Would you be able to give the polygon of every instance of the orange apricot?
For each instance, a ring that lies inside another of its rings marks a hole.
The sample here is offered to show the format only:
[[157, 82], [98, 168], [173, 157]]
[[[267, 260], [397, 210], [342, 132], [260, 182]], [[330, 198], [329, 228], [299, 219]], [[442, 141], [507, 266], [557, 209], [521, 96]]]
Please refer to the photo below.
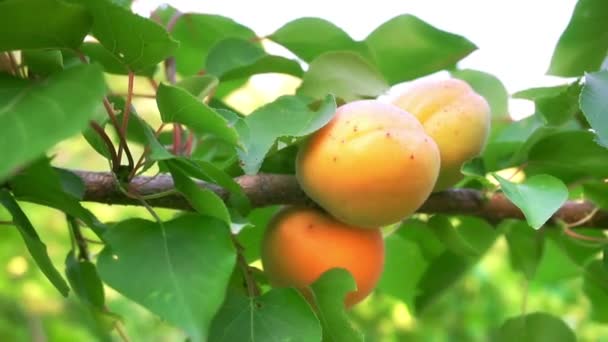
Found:
[[384, 242], [379, 229], [363, 229], [345, 224], [317, 209], [300, 207], [287, 207], [275, 215], [269, 224], [262, 241], [261, 256], [264, 271], [272, 285], [276, 287], [294, 287], [299, 289], [307, 299], [311, 298], [309, 286], [325, 272], [333, 268], [343, 268], [350, 272], [357, 285], [357, 290], [347, 294], [345, 301], [346, 307], [350, 307], [362, 300], [372, 292], [380, 278], [384, 264]]
[[311, 136], [299, 149], [296, 164], [296, 176], [304, 192], [323, 208], [340, 221], [356, 226], [376, 228], [398, 222], [415, 212], [429, 196], [436, 182], [440, 166], [439, 151], [435, 142], [425, 132], [422, 126], [414, 116], [393, 105], [373, 100], [362, 100], [352, 102], [339, 107], [335, 115], [329, 123]]
[[426, 131], [435, 141], [439, 147], [441, 158], [441, 169], [434, 191], [439, 191], [451, 187], [463, 178], [460, 168], [464, 162], [480, 154], [485, 146], [489, 135], [491, 118], [489, 105], [485, 99], [474, 91], [466, 82], [458, 79], [448, 79], [446, 80], [420, 80], [415, 82], [394, 100], [394, 104], [416, 116], [420, 121]]

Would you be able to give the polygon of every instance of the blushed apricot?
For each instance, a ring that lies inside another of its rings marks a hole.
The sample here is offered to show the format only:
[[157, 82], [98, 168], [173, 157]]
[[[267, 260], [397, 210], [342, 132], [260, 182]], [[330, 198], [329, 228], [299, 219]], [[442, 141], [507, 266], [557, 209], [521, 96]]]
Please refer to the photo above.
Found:
[[425, 130], [435, 141], [439, 147], [441, 158], [441, 168], [439, 178], [435, 187], [434, 191], [439, 191], [450, 187], [463, 178], [460, 169], [464, 162], [480, 154], [485, 146], [490, 130], [490, 108], [486, 100], [478, 94], [465, 82], [458, 79], [449, 79], [445, 80], [423, 80], [415, 82], [394, 100], [394, 104], [416, 116], [423, 125]]
[[280, 211], [271, 221], [264, 235], [261, 252], [263, 267], [272, 285], [278, 287], [296, 287], [310, 300], [309, 286], [325, 272], [333, 268], [344, 268], [351, 273], [357, 285], [357, 291], [348, 293], [345, 299], [345, 306], [350, 307], [364, 299], [375, 287], [381, 276], [384, 264], [384, 242], [379, 229], [363, 229], [347, 225], [336, 220], [318, 209], [298, 207], [289, 207]]
[[296, 163], [296, 176], [305, 193], [337, 219], [351, 225], [374, 228], [391, 224], [402, 220], [417, 210], [429, 196], [436, 182], [440, 165], [439, 152], [436, 144], [425, 132], [422, 126], [414, 116], [393, 105], [373, 100], [362, 100], [349, 103], [339, 107], [333, 119], [325, 126], [311, 136], [298, 152]]

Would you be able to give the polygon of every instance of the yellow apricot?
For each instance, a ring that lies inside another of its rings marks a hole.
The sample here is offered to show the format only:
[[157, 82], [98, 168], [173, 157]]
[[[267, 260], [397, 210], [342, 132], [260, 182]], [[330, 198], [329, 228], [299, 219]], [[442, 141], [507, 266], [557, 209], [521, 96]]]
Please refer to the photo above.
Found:
[[437, 145], [425, 132], [422, 126], [414, 116], [393, 105], [373, 100], [362, 100], [346, 104], [338, 108], [336, 114], [328, 124], [314, 134], [300, 147], [296, 162], [296, 176], [305, 193], [337, 219], [354, 226], [375, 228], [398, 222], [415, 212], [429, 196], [437, 180], [440, 164], [440, 159]]
[[449, 188], [462, 179], [461, 167], [464, 162], [480, 154], [484, 149], [490, 130], [490, 108], [486, 100], [478, 94], [464, 81], [457, 79], [448, 79], [446, 80], [424, 80], [416, 81], [405, 91], [394, 100], [394, 104], [416, 116], [423, 125], [425, 130], [435, 141], [439, 147], [441, 158], [441, 170], [434, 191], [439, 191]]
[[272, 285], [276, 287], [297, 287], [307, 299], [311, 299], [309, 286], [325, 272], [333, 268], [343, 268], [350, 272], [357, 285], [357, 290], [347, 294], [345, 300], [346, 307], [350, 307], [367, 297], [374, 289], [382, 274], [384, 263], [384, 243], [380, 229], [363, 229], [347, 225], [317, 209], [298, 207], [287, 207], [274, 216], [265, 232], [262, 242], [261, 254], [264, 271]]

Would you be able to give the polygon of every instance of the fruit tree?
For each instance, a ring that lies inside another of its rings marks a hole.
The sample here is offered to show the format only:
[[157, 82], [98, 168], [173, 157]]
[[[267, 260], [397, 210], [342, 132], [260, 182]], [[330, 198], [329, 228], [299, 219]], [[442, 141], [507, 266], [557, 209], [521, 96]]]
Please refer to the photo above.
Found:
[[[4, 341], [460, 341], [545, 341], [608, 340], [608, 117], [608, 1], [579, 0], [548, 62], [548, 74], [563, 78], [559, 86], [523, 89], [511, 95], [492, 72], [461, 68], [459, 62], [477, 49], [475, 43], [458, 33], [442, 30], [411, 14], [398, 13], [359, 41], [330, 21], [308, 16], [288, 22], [265, 37], [227, 16], [185, 12], [163, 5], [146, 18], [132, 12], [130, 0], [0, 0], [0, 261], [3, 267], [0, 279], [0, 339]], [[241, 95], [252, 89], [252, 80], [264, 73], [291, 84], [272, 96], [247, 103]], [[534, 103], [533, 113], [515, 121], [508, 105], [510, 97]]]

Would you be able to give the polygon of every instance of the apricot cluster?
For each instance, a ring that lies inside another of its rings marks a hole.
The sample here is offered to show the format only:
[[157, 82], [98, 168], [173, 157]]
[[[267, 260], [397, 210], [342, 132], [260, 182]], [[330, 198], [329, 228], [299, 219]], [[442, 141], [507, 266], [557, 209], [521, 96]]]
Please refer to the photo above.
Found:
[[327, 270], [337, 267], [345, 268], [352, 274], [357, 285], [357, 290], [347, 295], [344, 303], [349, 307], [359, 302], [371, 292], [379, 280], [384, 264], [384, 245], [380, 228], [401, 221], [419, 209], [432, 192], [452, 186], [461, 178], [460, 168], [463, 163], [481, 152], [488, 136], [490, 119], [489, 107], [486, 101], [472, 90], [468, 83], [458, 80], [416, 82], [391, 104], [373, 100], [354, 101], [339, 107], [331, 121], [308, 138], [299, 149], [296, 161], [296, 177], [304, 192], [324, 210], [291, 206], [279, 212], [270, 223], [263, 239], [262, 254], [263, 267], [273, 286], [294, 286], [310, 299], [308, 286]]

